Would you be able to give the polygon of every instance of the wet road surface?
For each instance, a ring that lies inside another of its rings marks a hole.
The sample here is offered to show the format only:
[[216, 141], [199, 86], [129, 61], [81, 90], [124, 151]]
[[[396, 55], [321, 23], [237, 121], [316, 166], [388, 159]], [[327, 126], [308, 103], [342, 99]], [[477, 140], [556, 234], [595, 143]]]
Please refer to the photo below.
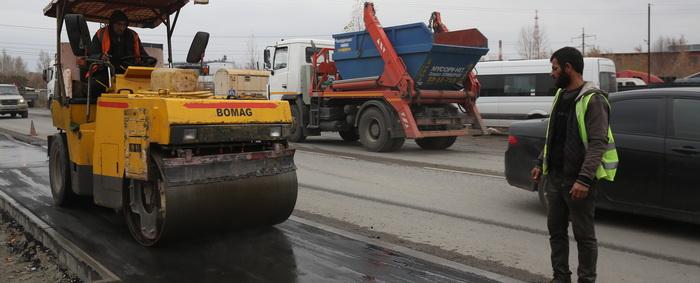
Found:
[[93, 206], [88, 200], [74, 208], [57, 208], [52, 205], [51, 194], [48, 185], [48, 164], [45, 149], [11, 140], [0, 134], [0, 189], [14, 198], [122, 279], [129, 282], [177, 282], [187, 281], [204, 282], [227, 281], [252, 282], [354, 282], [358, 281], [395, 282], [497, 282], [484, 277], [412, 257], [291, 220], [276, 226], [209, 236], [169, 243], [157, 248], [144, 248], [134, 242], [120, 216], [112, 210]]

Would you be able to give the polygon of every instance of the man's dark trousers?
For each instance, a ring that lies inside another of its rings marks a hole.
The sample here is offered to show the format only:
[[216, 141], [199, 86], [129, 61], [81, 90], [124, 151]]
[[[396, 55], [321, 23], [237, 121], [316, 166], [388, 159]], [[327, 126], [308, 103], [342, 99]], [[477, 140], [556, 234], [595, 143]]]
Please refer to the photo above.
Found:
[[568, 223], [570, 218], [572, 223], [573, 231], [578, 246], [578, 282], [595, 282], [596, 278], [597, 250], [597, 241], [595, 236], [594, 223], [595, 200], [596, 190], [593, 185], [585, 199], [575, 201], [571, 199], [570, 190], [573, 185], [574, 180], [570, 178], [564, 178], [554, 170], [546, 176], [547, 182], [545, 190], [548, 203], [548, 228], [550, 236], [551, 260], [555, 279], [560, 279], [565, 282], [570, 279], [571, 273], [568, 262], [569, 256]]

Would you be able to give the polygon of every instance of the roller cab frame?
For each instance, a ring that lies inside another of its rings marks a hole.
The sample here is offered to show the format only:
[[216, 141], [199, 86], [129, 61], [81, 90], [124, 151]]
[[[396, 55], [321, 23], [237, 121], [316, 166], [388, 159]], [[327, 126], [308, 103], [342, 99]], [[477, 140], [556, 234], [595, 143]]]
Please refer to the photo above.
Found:
[[[181, 9], [189, 0], [131, 0], [109, 1], [53, 0], [44, 10], [44, 15], [56, 18], [56, 90], [50, 106], [54, 125], [60, 132], [48, 137], [49, 145], [50, 181], [54, 202], [57, 206], [67, 206], [81, 199], [90, 198], [95, 204], [122, 211], [131, 234], [138, 243], [149, 247], [165, 239], [186, 235], [192, 231], [217, 231], [257, 225], [271, 225], [286, 221], [294, 208], [297, 192], [296, 168], [293, 161], [294, 152], [287, 143], [292, 121], [288, 102], [215, 97], [212, 92], [196, 89], [197, 74], [190, 70], [131, 65], [124, 74], [111, 75], [106, 92], [92, 98], [87, 89], [94, 69], [103, 68], [112, 74], [110, 64], [87, 54], [91, 37], [86, 21], [106, 23], [113, 10], [122, 10], [128, 15], [130, 27], [154, 28], [163, 23], [167, 29], [168, 65], [172, 66], [171, 38]], [[188, 63], [201, 63], [209, 35], [198, 31], [193, 41], [187, 59]], [[61, 54], [61, 36], [64, 22], [73, 54]], [[78, 70], [79, 75], [66, 70]]]

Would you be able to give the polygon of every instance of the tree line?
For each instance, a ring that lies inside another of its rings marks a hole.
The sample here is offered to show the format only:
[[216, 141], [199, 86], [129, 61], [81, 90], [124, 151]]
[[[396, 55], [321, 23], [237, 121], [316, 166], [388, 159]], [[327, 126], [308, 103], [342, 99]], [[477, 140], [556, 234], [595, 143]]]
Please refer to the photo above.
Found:
[[51, 65], [51, 57], [48, 52], [42, 51], [39, 54], [39, 59], [36, 68], [37, 71], [31, 71], [28, 69], [27, 62], [20, 56], [13, 56], [8, 54], [4, 48], [0, 54], [0, 84], [13, 84], [19, 87], [46, 88], [46, 84], [43, 80], [42, 75], [42, 71]]

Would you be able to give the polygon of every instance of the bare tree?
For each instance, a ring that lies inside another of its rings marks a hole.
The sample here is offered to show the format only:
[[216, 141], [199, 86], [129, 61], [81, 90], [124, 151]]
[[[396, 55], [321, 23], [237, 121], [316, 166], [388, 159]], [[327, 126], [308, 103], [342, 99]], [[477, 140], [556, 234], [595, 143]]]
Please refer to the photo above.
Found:
[[346, 32], [361, 31], [365, 29], [364, 25], [363, 12], [364, 12], [363, 7], [362, 1], [356, 0], [352, 10], [351, 19], [346, 26], [342, 29]]
[[539, 18], [536, 10], [535, 22], [534, 26], [525, 26], [521, 28], [517, 48], [519, 54], [526, 59], [545, 59], [549, 57], [548, 46], [548, 38], [544, 29], [540, 27], [538, 22]]
[[258, 69], [259, 56], [258, 52], [254, 34], [251, 34], [248, 41], [247, 46], [247, 50], [249, 58], [248, 62], [245, 65], [245, 69]]
[[679, 37], [661, 36], [656, 40], [652, 46], [652, 70], [656, 73], [668, 77], [683, 77], [695, 72], [700, 68], [699, 64], [691, 61], [687, 49], [687, 41], [683, 35]]
[[22, 58], [23, 57], [17, 56], [19, 57], [14, 58], [13, 66], [14, 65], [13, 71], [15, 75], [23, 76], [27, 74], [27, 65]]
[[613, 53], [609, 51], [605, 51], [603, 50], [598, 46], [593, 46], [588, 49], [585, 50], [587, 51], [585, 55], [587, 57], [602, 57], [602, 54], [611, 53]]
[[41, 50], [39, 54], [39, 58], [37, 62], [37, 70], [40, 72], [50, 67], [51, 67], [51, 63], [52, 59], [49, 53], [42, 50]]
[[0, 57], [0, 73], [5, 74], [10, 73], [13, 68], [14, 68], [13, 64], [13, 60], [12, 56], [8, 55], [5, 49], [2, 50], [2, 54]]

